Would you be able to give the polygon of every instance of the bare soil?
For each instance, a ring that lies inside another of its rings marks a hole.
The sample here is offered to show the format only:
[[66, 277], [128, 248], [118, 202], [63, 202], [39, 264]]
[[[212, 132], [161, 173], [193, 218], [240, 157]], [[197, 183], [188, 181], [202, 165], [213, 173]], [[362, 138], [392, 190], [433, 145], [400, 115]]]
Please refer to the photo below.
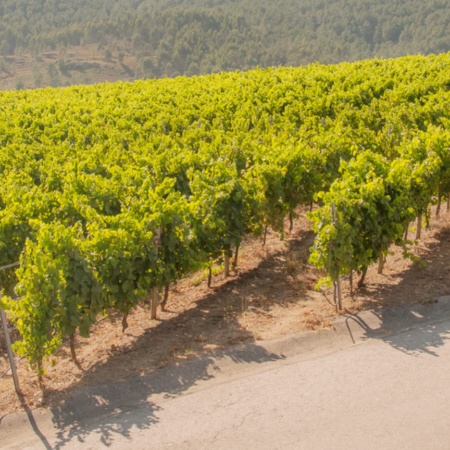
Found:
[[[6, 90], [44, 88], [48, 86], [64, 86], [84, 84], [92, 84], [119, 81], [132, 81], [138, 78], [145, 78], [146, 74], [139, 70], [138, 58], [133, 55], [131, 44], [123, 41], [111, 41], [107, 47], [94, 44], [88, 44], [80, 46], [73, 46], [58, 50], [45, 51], [38, 54], [21, 53], [0, 57], [0, 90]], [[124, 56], [119, 58], [119, 52]]]
[[[338, 315], [334, 306], [332, 288], [315, 291], [315, 285], [322, 274], [306, 262], [313, 239], [313, 234], [305, 213], [300, 211], [292, 236], [282, 241], [277, 233], [270, 233], [264, 247], [259, 239], [247, 238], [240, 253], [238, 268], [225, 280], [221, 274], [214, 275], [212, 288], [207, 288], [206, 273], [196, 273], [171, 288], [167, 312], [158, 311], [158, 319], [151, 321], [149, 308], [143, 306], [136, 309], [128, 317], [129, 327], [122, 333], [122, 317], [114, 314], [98, 322], [87, 339], [77, 337], [76, 344], [79, 367], [71, 361], [68, 341], [63, 345], [58, 354], [47, 362], [43, 392], [39, 386], [38, 379], [23, 358], [18, 363], [18, 373], [23, 394], [22, 405], [15, 393], [5, 349], [0, 344], [0, 407], [1, 415], [21, 409], [24, 404], [31, 408], [56, 406], [74, 391], [89, 385], [124, 380], [129, 377], [146, 375], [166, 366], [177, 364], [189, 358], [213, 354], [233, 345], [273, 339], [286, 335], [329, 328]], [[450, 294], [450, 213], [442, 213], [440, 218], [433, 217], [430, 229], [423, 230], [421, 239], [410, 251], [421, 259], [415, 263], [403, 258], [401, 249], [393, 247], [385, 265], [383, 275], [377, 274], [377, 265], [369, 268], [365, 287], [357, 290], [350, 296], [348, 279], [343, 281], [344, 312], [355, 313], [362, 310], [386, 306], [434, 302], [438, 297]]]

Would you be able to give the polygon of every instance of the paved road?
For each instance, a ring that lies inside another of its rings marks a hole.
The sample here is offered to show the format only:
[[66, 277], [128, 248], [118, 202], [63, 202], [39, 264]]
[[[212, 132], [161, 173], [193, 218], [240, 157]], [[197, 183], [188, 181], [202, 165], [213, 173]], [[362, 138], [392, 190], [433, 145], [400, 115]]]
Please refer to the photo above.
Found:
[[96, 449], [104, 448], [137, 449], [412, 449], [450, 449], [450, 298], [443, 298], [439, 303], [406, 309], [381, 310], [346, 318], [338, 323], [334, 331], [292, 337], [270, 343], [239, 348], [215, 359], [210, 358], [169, 369], [147, 379], [136, 379], [126, 385], [98, 388], [75, 396], [65, 407], [42, 413], [30, 412], [26, 415], [5, 417], [0, 425], [0, 447], [7, 449], [43, 448]]

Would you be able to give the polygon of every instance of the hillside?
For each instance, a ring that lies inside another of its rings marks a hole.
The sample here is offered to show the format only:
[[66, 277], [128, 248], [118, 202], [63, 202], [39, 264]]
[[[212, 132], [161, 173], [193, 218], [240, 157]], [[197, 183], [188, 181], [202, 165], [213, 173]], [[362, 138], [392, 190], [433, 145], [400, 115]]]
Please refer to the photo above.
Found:
[[[241, 256], [240, 245], [251, 236], [260, 236], [264, 243], [270, 230], [290, 236], [297, 209], [317, 207], [308, 215], [315, 237], [308, 260], [320, 271], [321, 282], [333, 284], [339, 300], [339, 282], [344, 275], [363, 289], [368, 268], [376, 262], [381, 273], [394, 243], [403, 255], [418, 263], [410, 248], [421, 236], [421, 228], [430, 224], [430, 207], [435, 204], [437, 217], [443, 200], [450, 198], [449, 54], [339, 64], [331, 66], [316, 64], [303, 68], [276, 68], [190, 77], [6, 92], [0, 92], [0, 175], [0, 266], [14, 265], [0, 273], [1, 303], [23, 339], [16, 343], [17, 354], [25, 356], [42, 377], [45, 358], [54, 354], [64, 339], [70, 336], [72, 356], [76, 362], [74, 342], [77, 334], [86, 338], [101, 316], [114, 312], [122, 315], [122, 329], [127, 329], [127, 318], [139, 305], [151, 303], [153, 317], [159, 304], [158, 293], [165, 299], [161, 304], [163, 311], [170, 287], [189, 275], [203, 269], [209, 277], [221, 270], [226, 278]], [[414, 236], [409, 225], [417, 219]], [[291, 224], [286, 234], [284, 220]]]
[[[450, 202], [450, 69], [450, 54], [329, 65], [313, 64], [304, 68], [275, 68], [201, 76], [7, 92], [0, 92], [0, 265], [10, 267], [0, 272], [1, 305], [15, 328], [15, 353], [25, 358], [44, 386], [58, 355], [68, 362], [68, 347], [75, 367], [87, 369], [86, 375], [102, 376], [91, 363], [109, 359], [119, 349], [139, 355], [165, 348], [144, 367], [122, 375], [140, 374], [171, 361], [172, 356], [214, 350], [233, 343], [276, 334], [262, 323], [275, 317], [274, 326], [285, 320], [281, 334], [330, 325], [334, 307], [355, 312], [360, 307], [387, 304], [391, 301], [431, 301], [448, 291], [448, 214], [444, 218], [442, 201]], [[175, 305], [182, 318], [157, 328], [165, 333], [149, 331], [148, 322], [155, 318], [160, 303], [162, 318]], [[225, 280], [220, 296], [213, 296], [219, 271], [226, 280], [231, 272], [244, 274], [244, 284]], [[95, 331], [107, 323], [106, 315], [117, 328], [112, 335], [126, 337], [115, 341], [105, 335], [98, 337]], [[89, 335], [108, 347], [86, 356]], [[73, 375], [49, 388], [58, 391], [73, 383]], [[335, 288], [324, 287], [325, 299], [311, 289], [320, 282]], [[125, 334], [136, 318], [140, 316], [138, 333]], [[30, 375], [29, 392], [37, 392], [35, 375]], [[201, 283], [203, 289], [191, 298], [189, 288]], [[283, 319], [283, 311], [291, 302], [297, 305]], [[277, 241], [274, 253], [267, 254], [270, 241]], [[228, 335], [230, 320], [240, 322]], [[191, 315], [202, 297], [208, 300]], [[271, 308], [276, 293], [280, 303]], [[0, 367], [0, 374], [7, 375], [7, 367]], [[140, 341], [130, 345], [130, 335]], [[185, 347], [189, 335], [194, 345]], [[109, 373], [119, 373], [108, 365]]]
[[399, 0], [395, 1], [343, 0], [282, 0], [275, 3], [265, 0], [259, 2], [224, 0], [133, 1], [127, 0], [60, 1], [46, 0], [19, 1], [5, 0], [0, 7], [0, 89], [13, 89], [95, 83], [109, 81], [199, 74], [283, 65], [296, 66], [313, 62], [331, 63], [376, 57], [392, 57], [410, 54], [444, 53], [450, 50], [450, 6], [444, 0]]

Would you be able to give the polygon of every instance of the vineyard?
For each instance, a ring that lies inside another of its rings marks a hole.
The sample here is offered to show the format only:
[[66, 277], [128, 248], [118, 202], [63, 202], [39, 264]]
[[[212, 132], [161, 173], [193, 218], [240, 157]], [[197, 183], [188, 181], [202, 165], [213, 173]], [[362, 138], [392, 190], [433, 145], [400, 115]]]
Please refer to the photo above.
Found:
[[[308, 209], [315, 235], [309, 260], [323, 273], [322, 284], [334, 284], [337, 306], [341, 308], [340, 279], [358, 274], [358, 288], [363, 286], [368, 268], [377, 262], [379, 273], [394, 243], [406, 257], [415, 258], [410, 246], [420, 237], [422, 223], [429, 225], [431, 205], [439, 216], [443, 199], [448, 201], [450, 179], [450, 53], [324, 66], [316, 64], [303, 68], [277, 68], [194, 77], [0, 93], [0, 267], [20, 261], [20, 266], [1, 271], [2, 305], [22, 337], [14, 347], [43, 377], [43, 361], [57, 352], [65, 338], [69, 339], [72, 358], [76, 363], [75, 337], [86, 337], [103, 316], [119, 313], [121, 329], [126, 330], [129, 313], [147, 302], [152, 305], [152, 316], [161, 296], [163, 309], [171, 286], [200, 269], [211, 275], [220, 265], [226, 277], [238, 263], [240, 244], [251, 235], [265, 242], [268, 231], [289, 234], [300, 207]], [[407, 231], [416, 219], [415, 236]]]

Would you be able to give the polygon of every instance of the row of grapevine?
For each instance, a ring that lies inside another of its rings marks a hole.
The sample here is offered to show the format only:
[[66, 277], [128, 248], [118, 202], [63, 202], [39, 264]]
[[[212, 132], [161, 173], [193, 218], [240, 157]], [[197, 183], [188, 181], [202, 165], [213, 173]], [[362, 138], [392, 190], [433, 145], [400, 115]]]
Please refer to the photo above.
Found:
[[416, 236], [420, 238], [420, 230], [422, 219], [428, 212], [429, 206], [436, 201], [439, 205], [445, 192], [449, 197], [450, 139], [450, 131], [431, 126], [427, 132], [420, 131], [410, 140], [404, 141], [397, 149], [399, 156], [390, 160], [381, 154], [365, 151], [358, 154], [351, 161], [342, 163], [340, 169], [342, 175], [333, 182], [328, 192], [322, 192], [318, 194], [321, 206], [310, 216], [316, 236], [310, 259], [317, 267], [327, 270], [327, 280], [336, 283], [340, 276], [355, 272], [362, 275], [360, 286], [369, 266], [379, 260], [381, 268], [392, 243], [402, 246], [407, 254], [409, 224], [417, 217], [417, 231]]
[[[220, 256], [227, 262], [249, 232], [260, 236], [268, 226], [283, 233], [283, 220], [299, 206], [317, 200], [321, 206], [312, 216], [317, 234], [311, 261], [327, 270], [332, 280], [350, 270], [364, 273], [368, 265], [386, 253], [389, 244], [402, 241], [406, 224], [424, 211], [432, 201], [450, 190], [450, 164], [448, 131], [450, 96], [450, 54], [329, 66], [313, 65], [302, 69], [283, 68], [195, 77], [43, 90], [0, 93], [0, 266], [21, 259], [18, 270], [0, 272], [0, 282], [5, 295], [2, 302], [23, 338], [15, 347], [42, 373], [42, 360], [57, 349], [65, 336], [86, 335], [99, 316], [115, 309], [126, 315], [154, 289], [162, 291], [188, 273], [208, 266]], [[338, 223], [331, 221], [330, 204], [337, 205]]]

